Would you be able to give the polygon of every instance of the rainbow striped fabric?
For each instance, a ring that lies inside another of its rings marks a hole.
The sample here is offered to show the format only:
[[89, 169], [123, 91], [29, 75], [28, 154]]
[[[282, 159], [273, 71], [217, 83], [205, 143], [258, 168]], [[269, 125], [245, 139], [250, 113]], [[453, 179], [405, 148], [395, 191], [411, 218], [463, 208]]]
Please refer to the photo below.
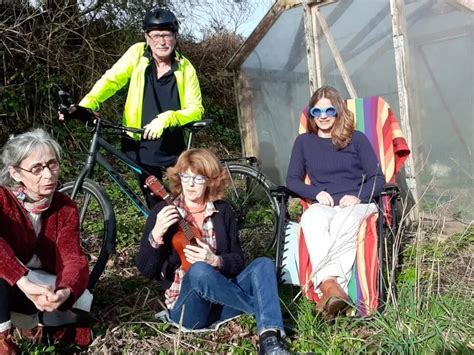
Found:
[[[410, 152], [400, 127], [392, 111], [383, 98], [376, 96], [371, 97], [351, 99], [346, 101], [348, 108], [354, 113], [356, 124], [356, 129], [365, 133], [372, 145], [381, 164], [387, 183], [395, 183], [396, 176]], [[379, 305], [377, 283], [378, 265], [377, 221], [378, 213], [368, 217], [361, 225], [357, 238], [357, 249], [356, 260], [348, 290], [349, 296], [356, 307], [358, 316], [366, 316], [372, 314], [376, 311]], [[299, 282], [306, 297], [315, 301], [319, 300], [315, 290], [311, 280], [312, 268], [303, 233], [299, 227], [298, 232], [298, 270]], [[301, 114], [299, 133], [307, 132], [306, 124], [308, 113], [308, 107]], [[383, 215], [391, 215], [388, 211]]]

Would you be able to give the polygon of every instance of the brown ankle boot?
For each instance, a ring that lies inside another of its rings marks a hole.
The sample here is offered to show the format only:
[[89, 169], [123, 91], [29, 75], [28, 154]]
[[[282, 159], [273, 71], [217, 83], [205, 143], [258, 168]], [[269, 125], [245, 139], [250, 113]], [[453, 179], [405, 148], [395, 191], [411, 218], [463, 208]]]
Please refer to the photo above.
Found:
[[37, 344], [42, 342], [43, 334], [43, 327], [41, 326], [37, 326], [31, 329], [20, 329], [20, 334], [22, 339], [27, 340], [33, 343]]
[[347, 295], [335, 279], [329, 279], [323, 282], [322, 282], [319, 288], [323, 294], [317, 306], [319, 310], [323, 312], [323, 316], [327, 319], [333, 319], [340, 313], [347, 309], [349, 305], [349, 299]]
[[18, 354], [18, 348], [14, 340], [13, 333], [13, 329], [9, 329], [2, 332], [0, 332], [0, 355], [11, 355]]

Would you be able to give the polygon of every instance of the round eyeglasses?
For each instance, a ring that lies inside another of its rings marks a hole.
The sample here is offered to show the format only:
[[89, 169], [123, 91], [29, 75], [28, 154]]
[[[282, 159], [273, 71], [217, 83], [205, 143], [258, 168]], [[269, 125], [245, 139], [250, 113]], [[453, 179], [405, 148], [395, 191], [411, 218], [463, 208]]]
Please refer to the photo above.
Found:
[[182, 183], [190, 183], [188, 182], [193, 181], [195, 184], [202, 185], [207, 181], [207, 177], [200, 175], [193, 175], [186, 173], [179, 173], [178, 175]]
[[320, 118], [324, 114], [328, 117], [335, 117], [337, 114], [337, 112], [335, 108], [331, 106], [326, 108], [321, 108], [314, 106], [309, 111], [310, 115], [314, 118]]
[[19, 166], [18, 167], [19, 169], [30, 173], [36, 176], [39, 176], [43, 174], [44, 170], [46, 167], [52, 172], [57, 172], [59, 169], [59, 162], [56, 160], [51, 160], [44, 164], [37, 164], [32, 167], [33, 168], [27, 169], [23, 168]]

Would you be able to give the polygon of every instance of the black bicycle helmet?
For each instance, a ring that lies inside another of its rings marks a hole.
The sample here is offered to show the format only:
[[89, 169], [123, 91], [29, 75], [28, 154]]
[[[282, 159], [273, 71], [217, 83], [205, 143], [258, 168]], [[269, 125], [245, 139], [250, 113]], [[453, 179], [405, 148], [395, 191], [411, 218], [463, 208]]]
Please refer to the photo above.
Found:
[[178, 32], [179, 28], [179, 24], [177, 19], [175, 15], [170, 11], [165, 9], [157, 8], [152, 8], [154, 9], [148, 10], [144, 18], [143, 25], [143, 30], [146, 32], [150, 31], [154, 29], [163, 29], [167, 30], [168, 29], [176, 33]]

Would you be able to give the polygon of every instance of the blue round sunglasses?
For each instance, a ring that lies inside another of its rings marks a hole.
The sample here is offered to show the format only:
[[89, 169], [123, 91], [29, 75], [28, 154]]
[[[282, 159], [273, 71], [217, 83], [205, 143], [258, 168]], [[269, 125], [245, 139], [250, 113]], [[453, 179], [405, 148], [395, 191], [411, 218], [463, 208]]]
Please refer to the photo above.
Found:
[[329, 117], [332, 117], [337, 115], [337, 112], [335, 108], [331, 106], [326, 108], [325, 109], [314, 106], [309, 111], [310, 115], [314, 118], [320, 118], [324, 114]]

